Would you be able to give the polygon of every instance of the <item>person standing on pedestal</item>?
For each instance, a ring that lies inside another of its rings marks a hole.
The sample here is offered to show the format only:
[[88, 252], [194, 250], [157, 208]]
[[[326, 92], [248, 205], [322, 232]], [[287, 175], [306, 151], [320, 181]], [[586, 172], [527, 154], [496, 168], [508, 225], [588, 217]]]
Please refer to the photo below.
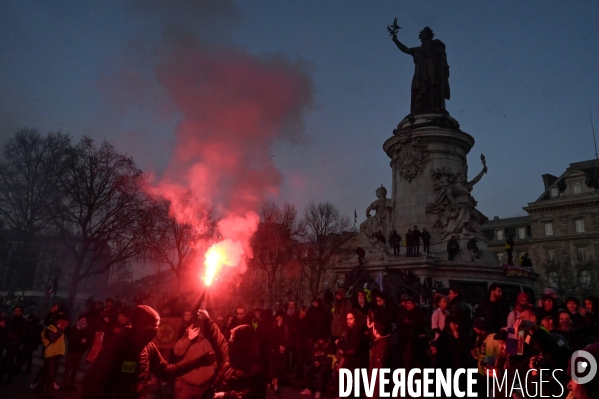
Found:
[[508, 257], [508, 265], [514, 265], [513, 260], [513, 251], [515, 244], [513, 239], [514, 235], [510, 235], [506, 240], [505, 250], [506, 250]]
[[400, 252], [400, 248], [402, 237], [398, 234], [396, 230], [393, 230], [392, 234], [390, 238], [390, 245], [392, 246], [393, 250], [394, 256], [399, 256]]
[[459, 244], [455, 236], [452, 236], [450, 240], [447, 244], [447, 248], [448, 258], [449, 261], [453, 261], [455, 256], [458, 254], [459, 250]]
[[419, 248], [420, 243], [421, 233], [418, 229], [418, 226], [414, 226], [414, 229], [412, 233], [413, 245], [414, 249], [413, 252], [413, 256], [418, 256], [420, 255]]
[[427, 228], [423, 228], [423, 230], [421, 234], [421, 236], [423, 243], [423, 253], [427, 253], [426, 254], [430, 253], [430, 243], [431, 237], [430, 233], [425, 229]]
[[406, 234], [406, 242], [407, 250], [406, 257], [412, 257], [413, 255], [413, 234], [411, 229], [408, 229], [408, 231]]

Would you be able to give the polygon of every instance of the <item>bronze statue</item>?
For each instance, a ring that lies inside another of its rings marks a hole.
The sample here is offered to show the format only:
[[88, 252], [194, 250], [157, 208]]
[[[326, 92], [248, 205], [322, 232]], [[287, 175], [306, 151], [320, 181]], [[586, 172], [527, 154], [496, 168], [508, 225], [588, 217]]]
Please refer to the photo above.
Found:
[[449, 75], [449, 66], [448, 66], [444, 43], [437, 39], [433, 39], [434, 35], [433, 31], [427, 26], [418, 34], [422, 44], [418, 47], [409, 48], [400, 42], [397, 38], [397, 31], [400, 29], [395, 20], [394, 25], [390, 25], [388, 29], [393, 41], [402, 52], [412, 55], [415, 65], [415, 70], [411, 90], [411, 114], [413, 115], [431, 112], [441, 112], [445, 113], [445, 100], [450, 100]]

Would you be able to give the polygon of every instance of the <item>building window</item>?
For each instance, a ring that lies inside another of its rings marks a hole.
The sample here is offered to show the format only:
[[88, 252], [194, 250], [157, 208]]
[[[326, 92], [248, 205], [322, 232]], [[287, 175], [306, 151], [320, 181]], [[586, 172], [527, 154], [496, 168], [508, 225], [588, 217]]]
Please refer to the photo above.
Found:
[[581, 247], [577, 248], [577, 256], [578, 262], [583, 263], [587, 261], [587, 254], [586, 247]]
[[579, 276], [580, 283], [583, 289], [589, 289], [591, 285], [591, 271], [589, 270], [581, 270]]
[[575, 183], [573, 183], [572, 188], [572, 194], [581, 194], [582, 190], [581, 187], [581, 183], [579, 182]]
[[524, 227], [519, 227], [518, 230], [518, 238], [521, 239], [525, 239], [526, 237], [526, 228]]
[[558, 197], [559, 195], [559, 188], [557, 187], [552, 187], [550, 191], [551, 198], [552, 197]]
[[547, 250], [547, 264], [550, 265], [555, 265], [556, 261], [556, 250], [554, 249], [549, 249], [551, 250]]
[[548, 236], [552, 236], [553, 234], [553, 223], [551, 222], [546, 222], [544, 223], [544, 227], [545, 235]]
[[559, 285], [558, 282], [558, 276], [557, 272], [553, 271], [548, 273], [548, 286], [551, 287], [556, 287]]
[[576, 233], [583, 233], [585, 232], [584, 219], [576, 219], [575, 222], [575, 229]]
[[499, 240], [504, 240], [504, 230], [497, 230], [496, 233], [496, 239]]

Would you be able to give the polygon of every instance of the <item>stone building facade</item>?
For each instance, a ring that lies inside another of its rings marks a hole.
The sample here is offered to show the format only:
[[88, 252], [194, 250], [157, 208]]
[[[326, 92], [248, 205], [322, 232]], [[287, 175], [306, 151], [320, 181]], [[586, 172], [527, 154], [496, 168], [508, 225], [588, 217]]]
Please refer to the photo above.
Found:
[[537, 199], [523, 208], [529, 216], [502, 219], [494, 218], [483, 226], [490, 247], [498, 256], [498, 261], [505, 261], [505, 238], [513, 233], [516, 244], [514, 256], [516, 260], [524, 252], [528, 252], [532, 260], [534, 269], [540, 276], [537, 286], [538, 290], [548, 286], [558, 289], [564, 295], [575, 294], [581, 296], [596, 292], [599, 288], [599, 160], [590, 160], [571, 164], [561, 176], [543, 175], [544, 191]]

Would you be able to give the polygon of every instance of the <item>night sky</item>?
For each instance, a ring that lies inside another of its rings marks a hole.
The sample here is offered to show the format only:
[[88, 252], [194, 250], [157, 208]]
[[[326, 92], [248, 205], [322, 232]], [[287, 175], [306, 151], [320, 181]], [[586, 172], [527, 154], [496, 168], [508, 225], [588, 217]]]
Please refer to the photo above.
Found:
[[409, 47], [419, 46], [418, 31], [429, 25], [447, 48], [451, 93], [446, 109], [477, 142], [469, 156], [470, 178], [481, 169], [479, 155], [484, 152], [490, 170], [472, 192], [487, 217], [525, 215], [521, 207], [537, 199], [543, 190], [541, 173], [561, 174], [569, 164], [595, 157], [589, 112], [590, 107], [599, 133], [599, 1], [514, 1], [488, 2], [476, 1], [198, 1], [181, 2], [131, 1], [0, 1], [0, 6], [0, 135], [3, 140], [22, 126], [69, 133], [77, 139], [84, 135], [112, 141], [119, 150], [131, 154], [142, 169], [160, 174], [170, 160], [181, 115], [152, 75], [171, 32], [192, 32], [208, 49], [231, 48], [263, 58], [283, 60], [305, 72], [312, 79], [312, 93], [293, 134], [282, 134], [268, 150], [283, 177], [280, 195], [272, 199], [291, 202], [301, 209], [311, 200], [334, 202], [350, 219], [357, 208], [359, 222], [364, 219], [364, 210], [375, 198], [374, 191], [381, 183], [391, 189], [391, 170], [382, 146], [400, 120], [409, 113], [411, 81], [414, 67], [411, 57], [398, 51], [385, 29], [396, 16], [401, 27], [397, 38]]

